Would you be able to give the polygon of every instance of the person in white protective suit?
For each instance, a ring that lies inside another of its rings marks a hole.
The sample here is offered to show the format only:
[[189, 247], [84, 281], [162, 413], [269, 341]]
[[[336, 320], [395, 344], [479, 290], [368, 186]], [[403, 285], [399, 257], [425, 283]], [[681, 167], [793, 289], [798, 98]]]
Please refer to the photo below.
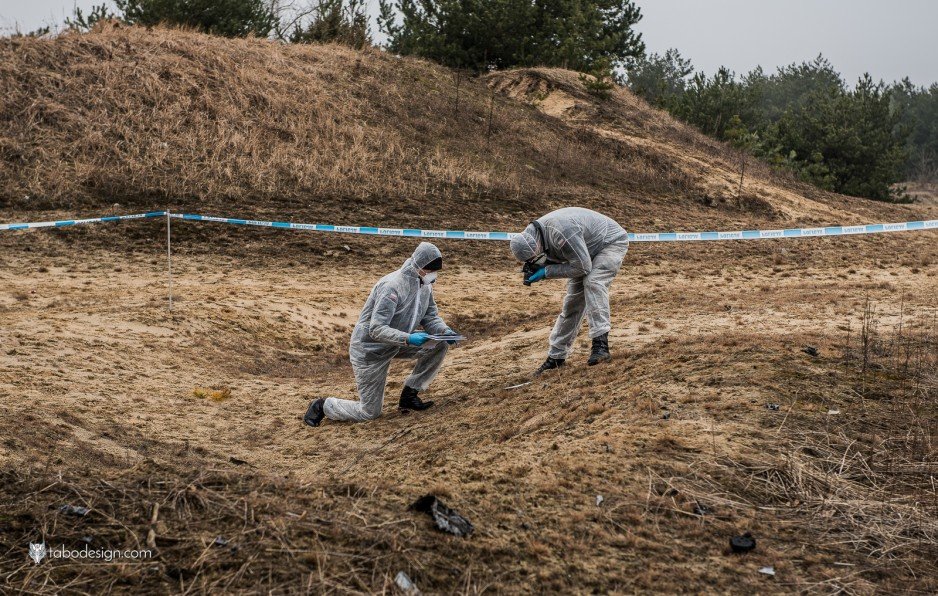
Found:
[[564, 278], [568, 279], [563, 307], [550, 335], [548, 357], [534, 374], [539, 375], [545, 371], [558, 368], [564, 364], [585, 317], [588, 323], [592, 346], [588, 362], [590, 366], [611, 360], [608, 339], [610, 328], [609, 288], [619, 269], [628, 248], [628, 234], [616, 221], [600, 213], [583, 208], [570, 207], [553, 211], [532, 222], [523, 232], [512, 238], [510, 248], [516, 259], [524, 264], [524, 284], [529, 285], [545, 279]]
[[457, 335], [439, 315], [432, 291], [438, 271], [442, 269], [442, 254], [436, 246], [423, 241], [400, 269], [383, 277], [373, 288], [363, 308], [351, 338], [349, 353], [360, 401], [331, 398], [313, 400], [303, 418], [309, 426], [318, 426], [323, 419], [358, 422], [376, 419], [381, 415], [387, 375], [393, 358], [417, 359], [413, 373], [406, 379], [399, 403], [399, 409], [404, 412], [425, 410], [433, 405], [433, 401], [422, 401], [417, 393], [426, 390], [441, 368], [450, 342], [433, 342], [425, 348], [429, 335]]

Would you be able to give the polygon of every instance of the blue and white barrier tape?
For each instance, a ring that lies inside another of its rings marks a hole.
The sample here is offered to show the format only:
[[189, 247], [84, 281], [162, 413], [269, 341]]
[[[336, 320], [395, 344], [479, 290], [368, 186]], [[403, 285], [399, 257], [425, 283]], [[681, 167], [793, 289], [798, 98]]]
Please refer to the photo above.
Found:
[[[907, 222], [791, 229], [691, 232], [639, 233], [628, 233], [630, 242], [666, 242], [744, 240], [823, 237], [865, 234], [873, 234], [938, 229], [938, 220]], [[448, 239], [489, 240], [510, 240], [517, 233], [450, 230], [432, 230], [315, 224], [216, 217], [193, 214], [169, 213], [170, 218], [192, 221], [204, 221], [230, 224], [336, 233], [401, 237]], [[0, 231], [50, 227], [62, 227], [81, 224], [161, 217], [167, 216], [166, 210], [140, 214], [83, 219], [13, 224], [0, 224]]]
[[171, 213], [170, 217], [193, 221], [206, 221], [231, 224], [303, 230], [320, 232], [420, 238], [490, 240], [508, 240], [517, 234], [505, 232], [486, 232], [439, 230], [430, 230], [399, 228], [387, 228], [360, 226], [346, 226], [298, 223], [278, 221], [262, 221], [205, 216], [193, 214], [183, 214]]
[[116, 216], [109, 216], [93, 218], [40, 222], [24, 223], [0, 224], [0, 231], [7, 230], [17, 230], [37, 228], [56, 227], [64, 227], [82, 224], [128, 220], [159, 217], [165, 217], [166, 211], [146, 213]]
[[864, 234], [874, 234], [932, 229], [938, 229], [938, 220], [907, 222], [809, 228], [796, 228], [772, 230], [759, 230], [692, 232], [648, 233], [629, 234], [629, 241], [642, 242], [705, 241], [734, 240], [745, 240], [822, 237]]
[[[883, 233], [932, 229], [938, 229], [938, 220], [830, 227], [709, 232], [628, 233], [630, 242], [712, 241], [720, 240], [747, 240], [777, 238], [800, 238]], [[345, 226], [237, 219], [187, 214], [171, 213], [171, 217], [193, 221], [207, 221], [232, 224], [338, 233], [425, 238], [488, 240], [510, 240], [517, 233], [446, 230], [431, 230], [353, 226]]]

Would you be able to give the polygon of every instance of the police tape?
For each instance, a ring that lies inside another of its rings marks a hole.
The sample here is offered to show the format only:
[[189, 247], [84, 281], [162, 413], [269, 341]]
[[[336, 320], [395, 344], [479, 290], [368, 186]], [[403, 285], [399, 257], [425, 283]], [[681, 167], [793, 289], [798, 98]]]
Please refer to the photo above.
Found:
[[516, 233], [443, 230], [430, 230], [403, 228], [388, 228], [361, 226], [350, 226], [319, 224], [297, 223], [281, 221], [270, 221], [239, 219], [187, 214], [172, 213], [169, 217], [192, 221], [203, 221], [242, 225], [313, 231], [319, 232], [402, 237], [448, 239], [493, 240], [510, 240]]
[[[192, 221], [202, 221], [238, 225], [300, 230], [330, 233], [419, 238], [479, 240], [510, 240], [516, 233], [494, 231], [428, 230], [412, 228], [392, 228], [302, 223], [218, 217], [193, 214], [159, 211], [139, 214], [30, 223], [0, 224], [0, 231], [53, 227], [64, 227], [82, 224], [162, 217]], [[822, 237], [874, 234], [938, 229], [938, 219], [908, 222], [768, 230], [713, 231], [697, 232], [628, 233], [629, 242], [671, 242], [745, 240]]]
[[139, 214], [124, 215], [116, 216], [108, 216], [93, 218], [51, 221], [41, 222], [0, 224], [0, 231], [9, 230], [19, 230], [36, 228], [59, 227], [65, 227], [83, 224], [129, 220], [160, 217], [166, 217], [166, 211], [158, 211]]
[[[771, 230], [756, 230], [697, 232], [635, 233], [628, 233], [629, 242], [660, 242], [742, 240], [789, 238], [824, 237], [861, 234], [872, 234], [933, 229], [938, 229], [938, 220], [844, 226], [836, 226]], [[451, 230], [433, 230], [355, 226], [347, 226], [239, 219], [188, 214], [171, 213], [169, 217], [192, 221], [205, 221], [230, 224], [351, 234], [445, 239], [496, 240], [510, 240], [517, 233]]]

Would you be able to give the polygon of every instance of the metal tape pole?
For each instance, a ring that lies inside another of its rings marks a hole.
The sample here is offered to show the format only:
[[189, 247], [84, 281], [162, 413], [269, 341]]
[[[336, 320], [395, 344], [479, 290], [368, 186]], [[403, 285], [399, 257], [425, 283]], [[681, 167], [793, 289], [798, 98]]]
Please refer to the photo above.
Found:
[[166, 213], [167, 233], [167, 252], [168, 274], [169, 309], [171, 312], [173, 307], [172, 294], [172, 271], [171, 248], [171, 217], [170, 212], [168, 209]]

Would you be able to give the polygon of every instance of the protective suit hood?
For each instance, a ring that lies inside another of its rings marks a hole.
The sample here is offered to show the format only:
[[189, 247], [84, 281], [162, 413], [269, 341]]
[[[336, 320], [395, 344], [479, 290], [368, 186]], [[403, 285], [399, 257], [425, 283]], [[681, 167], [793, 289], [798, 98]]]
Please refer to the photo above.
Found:
[[433, 244], [428, 242], [421, 242], [415, 250], [409, 261], [413, 264], [416, 269], [423, 269], [434, 260], [442, 257], [441, 251]]
[[510, 249], [518, 261], [525, 262], [543, 252], [540, 244], [535, 226], [533, 224], [529, 224], [522, 233], [512, 238], [510, 242]]

